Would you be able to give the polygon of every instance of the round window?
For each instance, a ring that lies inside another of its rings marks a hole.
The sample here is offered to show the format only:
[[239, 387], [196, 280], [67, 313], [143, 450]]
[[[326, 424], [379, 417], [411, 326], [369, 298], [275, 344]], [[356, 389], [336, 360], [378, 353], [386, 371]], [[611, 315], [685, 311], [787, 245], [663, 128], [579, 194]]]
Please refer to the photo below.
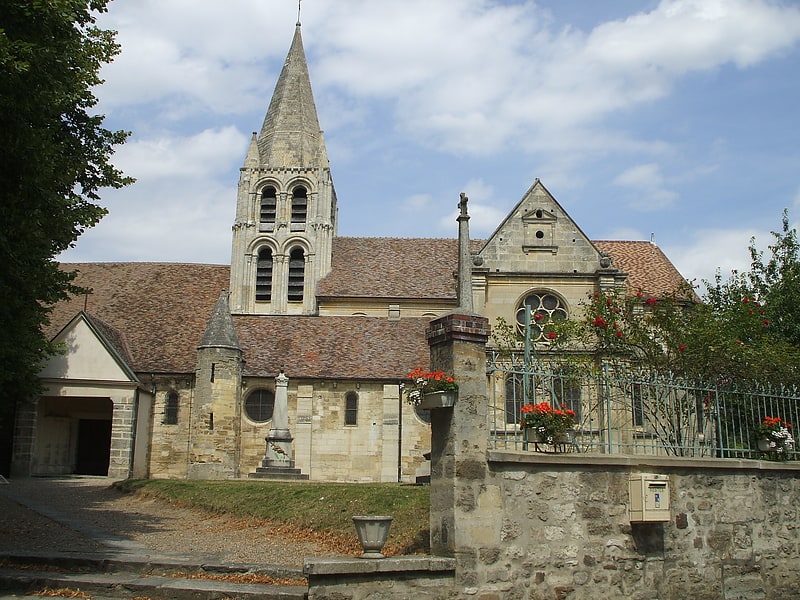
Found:
[[519, 332], [525, 335], [525, 329], [526, 313], [529, 309], [531, 314], [530, 323], [530, 337], [532, 341], [545, 341], [549, 328], [553, 323], [566, 320], [568, 316], [565, 303], [562, 299], [552, 293], [546, 292], [535, 292], [526, 296], [516, 313], [516, 321]]
[[266, 422], [272, 419], [274, 407], [274, 393], [266, 389], [256, 389], [246, 397], [244, 406], [247, 417], [251, 420], [257, 422]]

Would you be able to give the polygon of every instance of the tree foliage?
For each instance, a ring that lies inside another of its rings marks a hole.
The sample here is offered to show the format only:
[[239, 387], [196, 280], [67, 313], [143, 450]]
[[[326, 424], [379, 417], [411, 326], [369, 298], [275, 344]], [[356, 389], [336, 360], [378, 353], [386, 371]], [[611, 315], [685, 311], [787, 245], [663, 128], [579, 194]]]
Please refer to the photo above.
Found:
[[74, 274], [60, 269], [55, 257], [73, 244], [85, 229], [96, 224], [106, 212], [98, 203], [102, 187], [118, 188], [132, 182], [110, 163], [113, 147], [125, 141], [127, 133], [103, 128], [104, 116], [91, 113], [97, 102], [92, 89], [102, 83], [98, 71], [120, 51], [112, 32], [96, 27], [95, 17], [106, 10], [107, 0], [7, 0], [0, 4], [0, 188], [2, 196], [2, 218], [0, 222], [0, 254], [2, 261], [0, 292], [0, 410], [5, 409], [6, 421], [14, 401], [35, 392], [41, 360], [54, 351], [42, 333], [52, 304], [78, 290], [73, 284]]

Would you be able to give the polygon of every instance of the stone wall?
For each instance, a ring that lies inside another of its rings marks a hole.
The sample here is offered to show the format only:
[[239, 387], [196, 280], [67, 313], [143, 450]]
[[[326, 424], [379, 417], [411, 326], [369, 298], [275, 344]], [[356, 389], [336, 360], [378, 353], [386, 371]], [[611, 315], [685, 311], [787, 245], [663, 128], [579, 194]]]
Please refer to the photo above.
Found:
[[[430, 426], [419, 418], [411, 407], [400, 399], [398, 385], [367, 381], [290, 379], [288, 394], [288, 416], [296, 467], [313, 480], [323, 481], [364, 482], [414, 482], [417, 476], [430, 474], [424, 456], [430, 449]], [[184, 478], [190, 471], [194, 477], [245, 478], [259, 466], [265, 454], [265, 439], [270, 430], [271, 421], [257, 422], [250, 419], [242, 407], [249, 394], [258, 389], [275, 390], [274, 378], [248, 378], [242, 392], [236, 393], [237, 381], [223, 372], [224, 360], [215, 357], [215, 385], [225, 387], [212, 403], [201, 404], [198, 390], [206, 386], [204, 393], [207, 397], [212, 393], [207, 373], [195, 388], [193, 377], [160, 376], [152, 379], [156, 391], [150, 428], [149, 476], [155, 478]], [[200, 471], [200, 467], [214, 465], [214, 453], [238, 460], [229, 471], [218, 473]], [[177, 393], [179, 402], [177, 424], [164, 424], [165, 401], [170, 393]], [[344, 424], [345, 400], [347, 393], [356, 393], [358, 397], [357, 424]], [[237, 415], [238, 430], [233, 433], [224, 416]], [[208, 442], [207, 456], [203, 457], [197, 451], [203, 441]], [[209, 430], [208, 413], [214, 413], [214, 431]]]
[[[800, 598], [800, 540], [797, 533], [800, 504], [800, 466], [756, 461], [659, 459], [581, 455], [542, 455], [535, 453], [488, 452], [487, 472], [476, 497], [456, 498], [457, 528], [471, 529], [479, 521], [484, 543], [456, 548], [457, 565], [456, 588], [499, 598], [566, 598], [571, 600], [624, 598], [663, 599]], [[628, 516], [629, 497], [628, 482], [631, 473], [667, 474], [670, 484], [670, 521], [661, 523], [631, 523]], [[494, 523], [486, 528], [486, 519], [494, 515]]]
[[444, 600], [452, 597], [455, 561], [447, 558], [415, 556], [381, 559], [329, 559], [307, 560], [304, 566], [304, 573], [309, 581], [308, 600], [371, 600], [395, 598], [423, 600]]

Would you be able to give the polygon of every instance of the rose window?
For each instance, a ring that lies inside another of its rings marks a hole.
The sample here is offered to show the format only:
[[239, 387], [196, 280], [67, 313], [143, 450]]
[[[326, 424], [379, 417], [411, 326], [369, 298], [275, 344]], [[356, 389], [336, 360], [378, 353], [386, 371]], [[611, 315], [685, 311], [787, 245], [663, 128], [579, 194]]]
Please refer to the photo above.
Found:
[[568, 315], [564, 301], [554, 294], [546, 292], [535, 292], [526, 296], [516, 313], [516, 323], [521, 334], [525, 335], [525, 326], [526, 312], [529, 308], [531, 314], [530, 323], [530, 340], [535, 341], [547, 341], [551, 330], [550, 326], [554, 323], [566, 320]]

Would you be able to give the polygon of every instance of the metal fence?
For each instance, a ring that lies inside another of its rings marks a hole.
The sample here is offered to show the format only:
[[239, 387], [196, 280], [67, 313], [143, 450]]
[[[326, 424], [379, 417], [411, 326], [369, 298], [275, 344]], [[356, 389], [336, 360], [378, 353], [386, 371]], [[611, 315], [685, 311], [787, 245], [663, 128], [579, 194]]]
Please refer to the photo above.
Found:
[[[781, 453], [759, 450], [755, 429], [765, 417], [777, 417], [788, 423], [800, 423], [800, 406], [797, 389], [770, 388], [723, 383], [716, 385], [695, 385], [672, 375], [655, 374], [626, 365], [605, 364], [593, 369], [576, 369], [567, 362], [549, 362], [537, 359], [522, 360], [494, 357], [489, 361], [490, 429], [490, 447], [497, 449], [521, 449], [548, 452], [585, 452], [611, 454], [722, 458], [800, 459], [795, 446]], [[549, 402], [552, 406], [569, 408], [576, 413], [576, 424], [567, 442], [555, 446], [546, 444], [527, 444], [520, 426], [520, 412], [524, 404], [535, 404], [543, 401]]]

